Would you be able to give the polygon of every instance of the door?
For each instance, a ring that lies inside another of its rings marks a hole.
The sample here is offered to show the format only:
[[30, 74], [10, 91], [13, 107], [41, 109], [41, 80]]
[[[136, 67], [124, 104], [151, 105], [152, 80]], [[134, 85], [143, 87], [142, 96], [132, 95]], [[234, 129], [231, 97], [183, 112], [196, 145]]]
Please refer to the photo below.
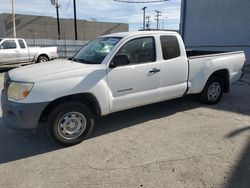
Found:
[[130, 63], [128, 65], [124, 65], [113, 68], [108, 68], [107, 73], [108, 84], [110, 92], [110, 108], [111, 112], [117, 111], [134, 107], [155, 102], [161, 100], [161, 95], [159, 90], [161, 83], [161, 63], [156, 62], [156, 54], [155, 41], [153, 37], [143, 37], [130, 40], [124, 45], [120, 48], [116, 55], [126, 55], [129, 59]]
[[187, 59], [185, 54], [182, 54], [186, 52], [182, 50], [181, 51], [180, 45], [176, 36], [172, 36], [171, 35], [167, 36], [160, 36], [161, 45], [162, 49], [162, 56], [164, 63], [162, 66], [162, 94], [163, 100], [166, 100], [181, 97], [185, 92], [187, 88], [188, 70], [188, 64]]
[[15, 40], [5, 40], [1, 43], [0, 48], [0, 62], [1, 64], [5, 64], [16, 63], [18, 58], [19, 53], [18, 52], [17, 46]]

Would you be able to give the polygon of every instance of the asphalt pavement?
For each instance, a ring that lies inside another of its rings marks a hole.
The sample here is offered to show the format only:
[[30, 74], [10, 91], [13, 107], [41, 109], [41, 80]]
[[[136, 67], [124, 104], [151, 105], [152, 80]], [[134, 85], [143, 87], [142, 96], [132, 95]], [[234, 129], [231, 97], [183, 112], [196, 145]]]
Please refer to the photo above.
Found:
[[[199, 187], [248, 188], [250, 184], [250, 76], [250, 69], [241, 81], [233, 85], [229, 94], [225, 94], [219, 104], [212, 106], [205, 105], [197, 101], [196, 96], [191, 96], [120, 112], [97, 119], [95, 129], [91, 138], [76, 146], [64, 148], [59, 146], [47, 136], [43, 125], [36, 131], [19, 131], [6, 128], [0, 116], [0, 188], [19, 187], [23, 188], [46, 187], [85, 187], [89, 188], [102, 187], [122, 187], [126, 188], [145, 187], [163, 188], [168, 187], [187, 187], [194, 188]], [[2, 86], [3, 74], [0, 74], [0, 82]]]

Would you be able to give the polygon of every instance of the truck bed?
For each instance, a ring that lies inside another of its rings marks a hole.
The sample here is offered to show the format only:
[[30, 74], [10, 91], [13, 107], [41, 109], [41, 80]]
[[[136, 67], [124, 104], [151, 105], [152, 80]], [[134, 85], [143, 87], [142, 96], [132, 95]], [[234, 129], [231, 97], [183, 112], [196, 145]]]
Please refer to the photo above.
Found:
[[238, 54], [242, 53], [242, 51], [205, 51], [191, 50], [187, 50], [186, 53], [188, 58], [190, 59], [201, 58], [216, 57], [221, 56], [225, 56], [229, 55]]
[[212, 55], [226, 53], [231, 53], [228, 51], [206, 51], [192, 50], [188, 50], [186, 51], [187, 57], [191, 58], [189, 57], [199, 56], [210, 55], [214, 54]]
[[[216, 51], [186, 51], [189, 61], [189, 77], [188, 81], [189, 89], [188, 94], [195, 93], [200, 93], [204, 87], [204, 84], [208, 78], [214, 71], [217, 67], [219, 70], [223, 69], [227, 70], [229, 74], [229, 78], [228, 78], [230, 83], [234, 83], [235, 81], [239, 80], [242, 70], [242, 68], [246, 59], [243, 51], [230, 52]], [[227, 67], [226, 69], [222, 67]], [[203, 83], [202, 85], [199, 83]]]

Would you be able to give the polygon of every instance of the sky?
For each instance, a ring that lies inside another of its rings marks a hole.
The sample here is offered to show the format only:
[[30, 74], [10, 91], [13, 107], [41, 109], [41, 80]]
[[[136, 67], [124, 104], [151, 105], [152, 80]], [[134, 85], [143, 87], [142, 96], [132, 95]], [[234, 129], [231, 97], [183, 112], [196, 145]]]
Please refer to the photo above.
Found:
[[[77, 18], [80, 19], [91, 20], [92, 17], [98, 21], [110, 22], [129, 23], [129, 31], [135, 31], [142, 28], [143, 13], [142, 9], [145, 5], [146, 9], [146, 16], [150, 16], [151, 28], [156, 28], [155, 10], [161, 11], [162, 15], [160, 18], [159, 27], [162, 29], [179, 29], [180, 12], [180, 8], [181, 0], [173, 0], [157, 3], [153, 3], [141, 4], [143, 3], [131, 4], [118, 2], [111, 0], [76, 0], [77, 8]], [[56, 17], [56, 12], [55, 8], [51, 4], [51, 0], [15, 0], [15, 10], [16, 14], [40, 15], [45, 16], [49, 16]], [[73, 0], [58, 0], [60, 5], [60, 14], [59, 12], [61, 18], [73, 18]], [[11, 0], [0, 0], [0, 13], [12, 13], [11, 4]], [[136, 0], [141, 1], [143, 0]]]

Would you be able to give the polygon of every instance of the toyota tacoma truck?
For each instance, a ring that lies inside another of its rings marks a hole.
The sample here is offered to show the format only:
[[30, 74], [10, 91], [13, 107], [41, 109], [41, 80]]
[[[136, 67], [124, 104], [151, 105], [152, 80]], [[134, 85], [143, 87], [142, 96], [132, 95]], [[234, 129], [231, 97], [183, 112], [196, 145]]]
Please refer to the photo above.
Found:
[[57, 60], [47, 63], [30, 65], [12, 70], [5, 74], [4, 85], [1, 100], [4, 121], [7, 127], [22, 129], [35, 129], [39, 122], [47, 122], [49, 132], [55, 140], [64, 145], [71, 145], [79, 143], [89, 136], [93, 128], [95, 117], [102, 116], [115, 112], [140, 106], [181, 97], [190, 94], [199, 94], [200, 99], [205, 103], [211, 105], [217, 103], [225, 92], [229, 92], [231, 84], [240, 79], [246, 59], [244, 52], [222, 52], [186, 51], [181, 37], [178, 33], [163, 31], [140, 31], [119, 33], [101, 36], [90, 42], [71, 58], [67, 60]]
[[28, 47], [24, 39], [18, 38], [7, 38], [1, 39], [0, 37], [0, 65], [14, 64], [23, 63], [38, 62], [36, 63], [48, 61], [53, 59], [58, 58], [57, 49], [57, 47]]

